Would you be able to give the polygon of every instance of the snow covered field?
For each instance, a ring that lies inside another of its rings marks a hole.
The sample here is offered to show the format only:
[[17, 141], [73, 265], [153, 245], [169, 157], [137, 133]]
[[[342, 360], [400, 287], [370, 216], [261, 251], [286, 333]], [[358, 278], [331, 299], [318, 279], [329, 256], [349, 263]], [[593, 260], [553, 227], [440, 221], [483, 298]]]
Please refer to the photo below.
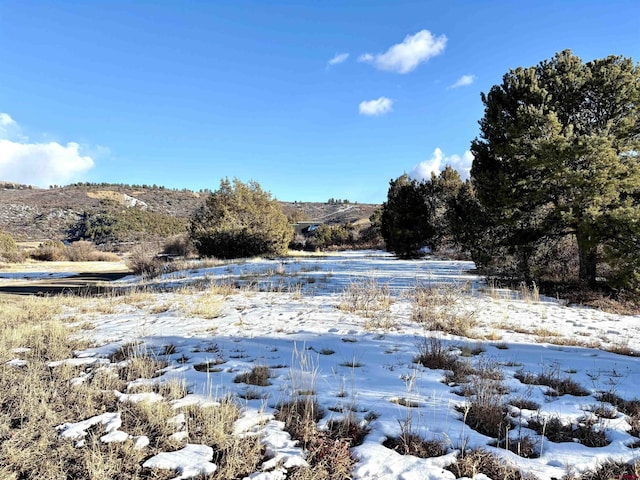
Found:
[[[136, 304], [118, 303], [109, 312], [67, 313], [96, 326], [88, 332], [97, 347], [76, 353], [75, 363], [104, 364], [107, 356], [123, 345], [138, 341], [170, 364], [156, 377], [138, 382], [185, 381], [189, 394], [177, 403], [214, 400], [230, 393], [241, 401], [244, 413], [236, 425], [237, 434], [259, 434], [271, 459], [249, 478], [265, 480], [285, 479], [288, 467], [304, 462], [304, 453], [274, 419], [275, 407], [303, 391], [313, 393], [326, 413], [319, 426], [351, 415], [370, 429], [362, 444], [352, 448], [357, 461], [352, 476], [358, 479], [453, 479], [457, 476], [444, 468], [453, 463], [461, 450], [481, 447], [541, 479], [560, 478], [570, 470], [579, 474], [610, 459], [628, 461], [637, 459], [638, 429], [627, 414], [601, 399], [634, 399], [639, 396], [640, 358], [615, 352], [640, 352], [640, 317], [609, 314], [548, 299], [520, 299], [515, 292], [488, 290], [480, 278], [469, 273], [473, 263], [456, 261], [401, 261], [381, 252], [366, 251], [282, 260], [255, 260], [173, 273], [149, 282], [132, 276], [121, 280], [121, 285], [147, 285], [158, 289]], [[474, 430], [464, 421], [473, 392], [465, 394], [462, 382], [443, 382], [447, 370], [428, 368], [414, 361], [421, 350], [429, 346], [430, 337], [456, 359], [501, 372], [499, 399], [507, 408], [510, 427], [506, 433], [512, 446], [527, 436], [538, 458], [524, 458], [511, 451], [491, 445], [495, 439]], [[187, 445], [181, 450], [150, 458], [144, 466], [176, 469], [180, 479], [213, 472], [212, 452], [202, 445]], [[431, 292], [442, 301], [430, 310], [466, 318], [471, 326], [465, 337], [428, 329], [427, 324], [416, 321], [416, 289]], [[443, 441], [448, 453], [432, 459], [399, 454], [382, 443], [401, 434], [403, 424], [423, 438]], [[60, 426], [61, 435], [79, 439], [90, 424], [103, 426], [106, 442], [129, 438], [120, 428], [115, 413]], [[598, 433], [606, 445], [594, 447], [579, 442], [579, 435], [557, 443], [542, 435], [555, 420]], [[564, 394], [545, 385], [530, 384], [540, 373], [557, 380], [571, 379], [586, 391], [581, 395]], [[237, 382], [237, 376], [257, 366], [269, 367], [269, 387]], [[244, 287], [225, 293], [205, 286], [211, 283]], [[383, 299], [366, 297], [365, 292], [377, 289]], [[140, 400], [122, 393], [121, 401]], [[542, 424], [542, 433], [529, 427]]]

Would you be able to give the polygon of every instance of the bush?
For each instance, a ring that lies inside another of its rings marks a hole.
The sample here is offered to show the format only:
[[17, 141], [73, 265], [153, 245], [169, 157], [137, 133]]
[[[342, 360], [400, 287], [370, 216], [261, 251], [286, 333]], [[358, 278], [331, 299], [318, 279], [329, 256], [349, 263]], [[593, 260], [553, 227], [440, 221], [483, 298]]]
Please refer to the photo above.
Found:
[[141, 244], [134, 247], [131, 251], [129, 256], [126, 261], [126, 265], [134, 274], [152, 277], [162, 274], [165, 269], [166, 263], [158, 258], [154, 249], [150, 247], [150, 245]]
[[171, 238], [165, 242], [162, 251], [163, 254], [172, 256], [189, 257], [196, 253], [192, 242], [188, 235], [178, 235]]
[[227, 179], [221, 181], [220, 188], [211, 194], [204, 204], [194, 215], [189, 226], [190, 237], [200, 255], [222, 258], [237, 258], [261, 255], [276, 256], [285, 254], [293, 234], [293, 230], [277, 201], [267, 192], [263, 191], [257, 182], [242, 183], [236, 178], [232, 183]]
[[98, 251], [94, 244], [88, 241], [78, 241], [66, 246], [61, 241], [47, 240], [39, 245], [36, 249], [30, 252], [30, 257], [36, 260], [43, 261], [70, 261], [74, 262], [91, 261], [119, 261], [120, 257], [116, 254]]
[[43, 242], [34, 250], [30, 252], [31, 258], [41, 261], [62, 261], [66, 260], [65, 247], [61, 241], [48, 240]]
[[67, 235], [70, 240], [91, 240], [97, 244], [139, 241], [153, 237], [167, 237], [185, 232], [186, 220], [166, 214], [139, 209], [134, 207], [116, 211], [107, 209], [95, 212], [84, 212], [78, 220], [68, 228]]
[[10, 234], [0, 231], [0, 261], [11, 262], [20, 262], [24, 260], [24, 258], [19, 251], [16, 242]]

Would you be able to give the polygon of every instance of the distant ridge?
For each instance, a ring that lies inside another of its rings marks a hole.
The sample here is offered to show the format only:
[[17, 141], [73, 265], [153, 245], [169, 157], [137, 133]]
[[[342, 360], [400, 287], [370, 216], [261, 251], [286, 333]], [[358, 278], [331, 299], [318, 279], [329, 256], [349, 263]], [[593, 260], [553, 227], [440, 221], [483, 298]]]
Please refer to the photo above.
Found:
[[[186, 189], [171, 189], [154, 185], [99, 184], [81, 183], [65, 186], [55, 186], [44, 188], [4, 181], [0, 181], [0, 230], [10, 233], [19, 241], [40, 241], [50, 239], [65, 240], [68, 227], [79, 219], [84, 212], [117, 211], [127, 208], [135, 208], [184, 219], [188, 219], [206, 198], [210, 191], [205, 189], [197, 192]], [[284, 212], [294, 223], [301, 221], [320, 223], [357, 223], [367, 220], [379, 206], [375, 204], [304, 202], [280, 202]]]

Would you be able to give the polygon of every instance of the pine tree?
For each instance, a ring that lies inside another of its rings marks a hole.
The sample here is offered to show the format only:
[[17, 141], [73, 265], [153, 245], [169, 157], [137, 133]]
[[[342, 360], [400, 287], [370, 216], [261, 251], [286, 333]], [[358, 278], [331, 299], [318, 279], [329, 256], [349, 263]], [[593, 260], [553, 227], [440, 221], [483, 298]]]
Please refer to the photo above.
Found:
[[471, 150], [475, 157], [471, 173], [478, 198], [495, 225], [502, 227], [503, 236], [496, 240], [521, 252], [525, 277], [530, 268], [529, 261], [538, 244], [550, 238], [574, 235], [578, 246], [580, 280], [591, 286], [596, 284], [598, 247], [614, 242], [613, 233], [620, 228], [620, 222], [637, 222], [640, 218], [638, 203], [640, 196], [640, 70], [629, 58], [613, 56], [585, 63], [567, 49], [537, 66], [512, 70], [482, 98], [485, 108], [484, 116], [480, 122], [481, 134], [472, 144]]

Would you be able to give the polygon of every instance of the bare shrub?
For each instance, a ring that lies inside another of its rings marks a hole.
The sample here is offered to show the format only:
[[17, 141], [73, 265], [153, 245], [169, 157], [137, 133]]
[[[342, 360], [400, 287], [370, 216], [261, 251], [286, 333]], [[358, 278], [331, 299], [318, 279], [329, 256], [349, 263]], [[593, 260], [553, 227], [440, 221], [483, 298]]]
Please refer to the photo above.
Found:
[[165, 272], [165, 262], [157, 257], [155, 250], [148, 245], [136, 245], [131, 251], [126, 261], [126, 265], [134, 274], [141, 275], [148, 277], [155, 277]]
[[64, 252], [65, 255], [68, 260], [73, 262], [88, 261], [94, 261], [99, 253], [96, 249], [94, 244], [88, 241], [84, 240], [79, 240], [81, 241], [74, 242], [67, 246]]
[[62, 261], [66, 260], [65, 245], [60, 241], [46, 240], [48, 241], [43, 242], [35, 249], [29, 252], [29, 256], [35, 260], [44, 261]]
[[162, 248], [162, 253], [166, 255], [182, 257], [186, 258], [194, 256], [197, 252], [188, 235], [184, 234], [172, 237], [165, 242]]

